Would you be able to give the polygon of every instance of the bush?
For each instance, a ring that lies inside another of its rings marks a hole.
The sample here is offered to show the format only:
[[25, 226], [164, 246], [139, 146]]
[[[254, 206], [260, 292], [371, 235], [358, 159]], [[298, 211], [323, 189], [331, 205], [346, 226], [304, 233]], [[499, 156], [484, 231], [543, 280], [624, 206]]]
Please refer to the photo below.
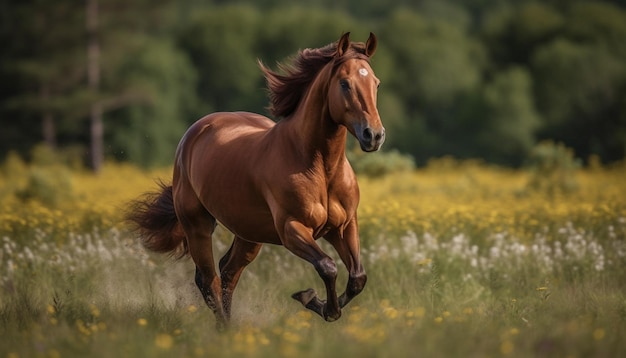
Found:
[[560, 143], [555, 144], [552, 140], [540, 143], [533, 148], [529, 157], [528, 166], [531, 173], [527, 185], [527, 189], [534, 191], [544, 192], [551, 195], [558, 193], [566, 193], [574, 191], [579, 187], [575, 175], [576, 171], [581, 167], [581, 163], [579, 159], [575, 158], [573, 150]]
[[355, 172], [360, 175], [363, 175], [374, 178], [381, 177], [393, 173], [410, 171], [414, 169], [415, 167], [414, 159], [409, 155], [401, 153], [394, 149], [386, 152], [364, 153], [357, 149], [347, 152], [347, 156]]
[[49, 207], [55, 207], [64, 201], [72, 198], [72, 185], [71, 174], [68, 169], [61, 167], [50, 167], [46, 168], [34, 167], [29, 170], [26, 186], [15, 193], [17, 197], [24, 201], [32, 200], [36, 200]]
[[64, 165], [56, 152], [52, 149], [46, 146], [36, 146], [32, 152], [32, 163], [28, 165], [16, 154], [12, 153], [7, 159], [0, 170], [0, 173], [5, 184], [5, 189], [0, 194], [0, 198], [12, 195], [24, 202], [32, 200], [35, 200], [50, 208], [54, 208], [64, 201], [71, 199], [73, 195], [72, 180], [72, 176], [70, 170]]

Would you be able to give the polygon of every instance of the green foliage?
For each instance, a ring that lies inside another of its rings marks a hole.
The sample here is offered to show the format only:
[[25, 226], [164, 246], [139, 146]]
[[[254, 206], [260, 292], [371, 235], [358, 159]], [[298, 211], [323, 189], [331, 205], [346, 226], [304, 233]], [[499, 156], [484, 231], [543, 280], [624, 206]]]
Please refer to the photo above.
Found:
[[353, 169], [357, 174], [366, 176], [372, 178], [376, 178], [391, 174], [410, 171], [416, 167], [413, 159], [410, 155], [403, 154], [396, 150], [385, 151], [370, 153], [364, 153], [355, 146], [353, 150], [347, 152], [347, 156]]
[[110, 144], [110, 153], [118, 159], [138, 163], [145, 167], [167, 165], [171, 163], [176, 147], [188, 124], [195, 120], [195, 113], [190, 109], [197, 105], [197, 98], [192, 86], [196, 81], [195, 72], [187, 57], [177, 49], [173, 43], [168, 41], [157, 42], [149, 38], [142, 40], [134, 51], [134, 56], [127, 58], [120, 66], [120, 72], [123, 76], [126, 88], [142, 97], [141, 104], [127, 107], [111, 113], [106, 118], [109, 128], [107, 139]]
[[527, 156], [534, 144], [534, 134], [540, 123], [540, 117], [535, 107], [532, 95], [532, 78], [526, 68], [514, 67], [513, 68], [499, 72], [491, 83], [486, 84], [484, 91], [484, 98], [489, 121], [480, 136], [477, 145], [483, 144], [484, 148], [490, 150], [482, 156], [491, 162], [508, 163], [515, 163]]
[[623, 113], [626, 84], [625, 67], [626, 12], [618, 5], [608, 2], [578, 1], [580, 2], [554, 3], [522, 2], [493, 8], [487, 11], [482, 27], [482, 33], [490, 51], [493, 64], [498, 71], [513, 64], [527, 67], [532, 77], [533, 94], [532, 98], [540, 121], [533, 134], [534, 141], [549, 139], [565, 143], [583, 157], [596, 154], [608, 161], [620, 160], [625, 156], [624, 118]]
[[540, 135], [545, 138], [558, 138], [584, 154], [595, 153], [609, 160], [617, 160], [623, 157], [625, 139], [622, 126], [624, 119], [622, 111], [625, 102], [624, 91], [626, 80], [626, 68], [623, 60], [617, 57], [608, 49], [598, 45], [582, 44], [560, 39], [543, 47], [536, 52], [532, 63], [537, 80], [536, 86], [538, 97], [537, 104], [543, 114], [544, 122]]
[[572, 38], [587, 43], [602, 44], [616, 52], [625, 55], [626, 46], [623, 41], [626, 36], [626, 24], [623, 19], [626, 15], [624, 8], [607, 1], [580, 1], [574, 3], [568, 10], [569, 21], [566, 26], [566, 33]]
[[256, 65], [256, 55], [253, 51], [257, 34], [261, 25], [261, 15], [258, 10], [250, 6], [228, 6], [221, 8], [213, 8], [195, 13], [181, 31], [179, 38], [179, 43], [182, 49], [187, 53], [197, 72], [198, 77], [196, 92], [202, 100], [200, 106], [205, 114], [211, 111], [238, 110], [253, 110], [259, 103], [258, 99], [263, 97], [261, 74]]
[[6, 198], [13, 195], [22, 188], [18, 178], [25, 178], [28, 173], [28, 168], [26, 163], [22, 159], [16, 151], [11, 151], [7, 156], [4, 162], [0, 168], [0, 179], [2, 179], [2, 185], [0, 185], [0, 199], [4, 200]]
[[545, 118], [548, 124], [555, 124], [572, 123], [572, 117], [580, 116], [580, 111], [584, 114], [595, 112], [608, 105], [619, 94], [617, 85], [623, 81], [626, 74], [626, 70], [620, 60], [612, 55], [608, 50], [601, 47], [579, 44], [565, 40], [558, 40], [549, 44], [537, 51], [533, 60], [533, 67], [538, 75], [538, 80], [537, 84], [540, 101], [538, 103], [545, 114]]
[[[353, 17], [343, 12], [319, 7], [309, 7], [287, 6], [274, 9], [265, 13], [261, 12], [261, 16], [265, 15], [265, 23], [261, 24], [255, 47], [258, 51], [262, 60], [272, 66], [274, 61], [283, 61], [294, 54], [298, 50], [323, 46], [337, 40], [339, 35], [346, 31], [350, 31], [353, 38], [365, 38], [371, 29], [361, 24]], [[268, 21], [273, 26], [265, 26]]]
[[[449, 104], [458, 94], [474, 89], [479, 82], [482, 59], [482, 48], [464, 33], [463, 29], [448, 22], [426, 19], [416, 13], [404, 10], [398, 10], [391, 15], [381, 34], [382, 41], [395, 55], [395, 77], [392, 84], [398, 87], [398, 91], [406, 96], [415, 98], [434, 106]], [[411, 40], [415, 35], [421, 40], [415, 42]]]
[[71, 176], [69, 172], [58, 167], [41, 168], [35, 167], [29, 171], [26, 184], [24, 188], [15, 193], [17, 197], [24, 201], [36, 200], [49, 207], [53, 208], [63, 201], [71, 198], [72, 194], [72, 187]]
[[231, 111], [244, 110], [263, 113], [268, 101], [264, 90], [265, 82], [255, 60], [259, 59], [272, 67], [276, 61], [284, 61], [298, 50], [308, 47], [320, 47], [334, 41], [346, 28], [358, 33], [359, 29], [353, 19], [341, 13], [314, 8], [287, 6], [264, 12], [250, 5], [235, 5], [207, 9], [194, 14], [183, 28], [179, 36], [180, 47], [188, 54], [198, 74], [197, 92], [202, 101], [200, 106], [203, 110], [199, 115], [214, 111]]
[[576, 172], [581, 166], [581, 162], [575, 157], [572, 149], [567, 147], [561, 143], [556, 144], [552, 142], [548, 141], [540, 143], [532, 149], [528, 165], [531, 175], [527, 185], [528, 190], [554, 195], [560, 193], [567, 193], [578, 189], [578, 183], [576, 177]]
[[73, 188], [71, 171], [60, 155], [46, 145], [39, 145], [32, 150], [32, 161], [30, 165], [26, 165], [20, 157], [14, 152], [7, 158], [0, 169], [1, 179], [5, 184], [0, 192], [0, 199], [13, 196], [23, 202], [36, 201], [50, 208], [54, 208], [65, 201], [73, 199]]
[[496, 63], [501, 64], [515, 63], [519, 64], [526, 63], [536, 47], [554, 38], [562, 30], [565, 23], [564, 15], [552, 5], [536, 2], [522, 2], [516, 6], [511, 5], [507, 6], [496, 7], [486, 12], [485, 20], [481, 24], [481, 31]]

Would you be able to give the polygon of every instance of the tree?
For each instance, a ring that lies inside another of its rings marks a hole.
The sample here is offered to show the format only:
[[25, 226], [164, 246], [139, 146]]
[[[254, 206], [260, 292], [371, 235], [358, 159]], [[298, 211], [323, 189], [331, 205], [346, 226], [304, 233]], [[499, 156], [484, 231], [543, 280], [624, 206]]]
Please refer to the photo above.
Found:
[[479, 43], [468, 37], [463, 28], [441, 19], [427, 19], [414, 12], [405, 10], [398, 10], [392, 14], [383, 27], [380, 43], [393, 54], [390, 77], [384, 87], [384, 91], [391, 91], [397, 95], [402, 103], [406, 117], [397, 134], [403, 143], [398, 148], [411, 152], [420, 164], [424, 162], [431, 156], [449, 154], [465, 156], [463, 147], [468, 141], [468, 132], [474, 125], [466, 116], [464, 121], [461, 115], [472, 102], [468, 99], [480, 88], [483, 67], [485, 63], [484, 51]]
[[[124, 115], [137, 119], [138, 110], [123, 112], [123, 108], [136, 107], [159, 116], [168, 112], [164, 107], [181, 107], [162, 97], [164, 91], [156, 89], [167, 83], [165, 87], [176, 101], [182, 101], [180, 93], [173, 93], [172, 89], [186, 91], [175, 79], [181, 79], [194, 86], [191, 76], [179, 74], [189, 72], [189, 63], [185, 60], [172, 60], [171, 64], [182, 67], [160, 67], [158, 72], [140, 71], [130, 74], [124, 71], [135, 62], [147, 61], [139, 55], [157, 41], [150, 41], [162, 25], [172, 23], [165, 10], [169, 9], [169, 0], [128, 2], [112, 0], [105, 2], [89, 0], [83, 3], [64, 0], [54, 1], [31, 0], [4, 5], [10, 16], [5, 17], [9, 24], [1, 27], [0, 38], [8, 40], [7, 51], [2, 53], [0, 70], [3, 80], [0, 86], [0, 110], [3, 130], [0, 137], [7, 136], [5, 151], [22, 145], [23, 153], [43, 139], [51, 145], [58, 143], [61, 149], [77, 145], [85, 149], [80, 152], [89, 153], [86, 161], [95, 172], [102, 164], [106, 148], [113, 148], [113, 143], [104, 143], [105, 139], [125, 137], [113, 135], [108, 127], [108, 118]], [[166, 60], [185, 57], [165, 36], [161, 36], [160, 42], [169, 44], [165, 54], [147, 51]], [[186, 123], [185, 119], [170, 111], [171, 123]], [[43, 130], [43, 136], [29, 133], [36, 121]], [[125, 145], [133, 146], [137, 143], [123, 144], [118, 141], [114, 145], [121, 153]], [[164, 132], [172, 128], [161, 124]], [[187, 92], [184, 98], [196, 98]], [[165, 141], [171, 147], [171, 139]], [[121, 133], [126, 129], [117, 127]]]
[[201, 108], [197, 110], [198, 116], [213, 111], [253, 110], [258, 108], [259, 98], [263, 98], [262, 85], [262, 77], [255, 60], [257, 56], [253, 50], [259, 27], [260, 15], [257, 10], [249, 6], [229, 6], [221, 8], [213, 8], [203, 11], [197, 12], [183, 28], [178, 39], [180, 46], [188, 55], [197, 72], [198, 78], [196, 90], [201, 101]]
[[488, 118], [489, 123], [477, 137], [476, 146], [485, 148], [482, 157], [492, 162], [514, 164], [519, 165], [529, 154], [535, 143], [535, 132], [541, 123], [541, 119], [535, 107], [532, 88], [533, 83], [530, 74], [524, 67], [513, 67], [505, 71], [499, 72], [492, 82], [485, 85], [484, 91], [485, 109], [484, 116]]
[[485, 13], [485, 19], [481, 25], [480, 32], [491, 55], [497, 69], [509, 67], [511, 64], [524, 65], [528, 64], [530, 58], [537, 47], [555, 38], [563, 29], [565, 25], [565, 18], [558, 10], [548, 4], [533, 2], [521, 2], [521, 3], [490, 8]]
[[194, 108], [198, 107], [198, 100], [194, 91], [196, 79], [195, 71], [188, 58], [174, 46], [173, 41], [160, 41], [146, 37], [141, 43], [117, 69], [119, 77], [126, 79], [122, 87], [142, 94], [147, 99], [142, 103], [137, 103], [131, 106], [124, 106], [107, 114], [108, 131], [105, 138], [110, 148], [109, 154], [120, 160], [128, 160], [146, 167], [170, 164], [178, 142], [189, 124], [196, 119]]
[[617, 160], [623, 158], [625, 154], [624, 128], [626, 128], [624, 121], [623, 110], [626, 86], [626, 71], [623, 60], [615, 57], [608, 49], [595, 45], [576, 44], [566, 40], [558, 40], [539, 49], [532, 60], [533, 70], [537, 79], [536, 95], [538, 99], [538, 107], [545, 119], [545, 124], [540, 132], [541, 138], [563, 141], [575, 150], [577, 154], [585, 157], [591, 154], [596, 154], [608, 160]]
[[[84, 103], [80, 94], [80, 87], [85, 66], [81, 43], [85, 33], [79, 25], [83, 18], [78, 6], [72, 2], [53, 2], [33, 0], [4, 4], [1, 37], [4, 45], [0, 75], [4, 80], [0, 107], [3, 129], [9, 136], [0, 141], [23, 151], [42, 140], [50, 146], [56, 146], [59, 127], [64, 120], [73, 120], [75, 112], [80, 112]], [[63, 22], [66, 26], [56, 26]], [[25, 136], [21, 133], [33, 133]]]
[[[88, 89], [97, 98], [100, 88], [100, 51], [99, 30], [99, 9], [98, 0], [87, 0], [85, 12], [87, 39], [87, 81]], [[98, 172], [102, 166], [104, 154], [103, 151], [103, 142], [104, 130], [102, 121], [103, 111], [102, 102], [96, 98], [90, 105], [89, 115], [90, 123], [90, 166], [93, 171]]]

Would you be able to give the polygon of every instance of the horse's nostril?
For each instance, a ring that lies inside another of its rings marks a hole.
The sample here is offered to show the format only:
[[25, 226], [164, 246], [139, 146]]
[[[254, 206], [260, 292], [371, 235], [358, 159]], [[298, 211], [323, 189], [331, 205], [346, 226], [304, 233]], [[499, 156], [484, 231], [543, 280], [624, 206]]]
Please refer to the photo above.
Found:
[[383, 134], [381, 133], [379, 133], [375, 135], [375, 140], [378, 141], [382, 138]]
[[369, 128], [365, 128], [363, 132], [363, 138], [368, 141], [372, 139], [372, 130]]

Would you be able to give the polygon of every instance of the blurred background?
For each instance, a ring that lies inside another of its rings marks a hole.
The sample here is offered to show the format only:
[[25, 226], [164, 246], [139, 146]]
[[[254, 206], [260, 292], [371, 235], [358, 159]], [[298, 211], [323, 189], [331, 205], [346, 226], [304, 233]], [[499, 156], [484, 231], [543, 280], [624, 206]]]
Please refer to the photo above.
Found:
[[0, 1], [0, 163], [12, 152], [28, 160], [36, 146], [45, 143], [68, 160], [98, 171], [104, 160], [128, 162], [144, 167], [170, 165], [179, 139], [190, 124], [208, 112], [243, 110], [267, 114], [267, 92], [256, 58], [271, 66], [307, 47], [320, 47], [334, 41], [345, 31], [351, 31], [353, 41], [365, 41], [370, 31], [378, 34], [379, 46], [372, 65], [382, 82], [377, 103], [389, 137], [384, 150], [420, 166], [435, 157], [476, 158], [488, 163], [516, 167], [526, 164], [537, 145], [549, 140], [572, 151], [578, 159], [609, 163], [624, 159], [626, 151], [626, 1], [512, 0], [301, 0], [222, 1], [178, 0], [54, 0]]

